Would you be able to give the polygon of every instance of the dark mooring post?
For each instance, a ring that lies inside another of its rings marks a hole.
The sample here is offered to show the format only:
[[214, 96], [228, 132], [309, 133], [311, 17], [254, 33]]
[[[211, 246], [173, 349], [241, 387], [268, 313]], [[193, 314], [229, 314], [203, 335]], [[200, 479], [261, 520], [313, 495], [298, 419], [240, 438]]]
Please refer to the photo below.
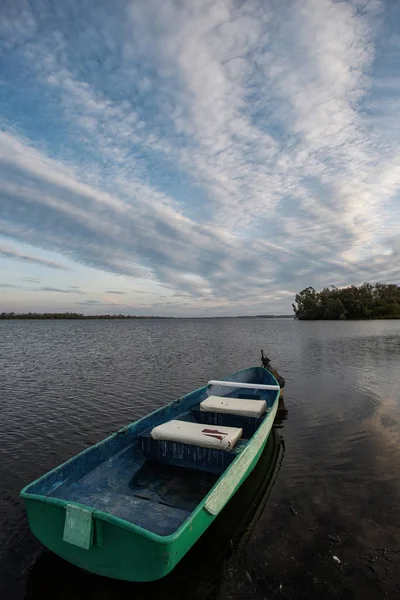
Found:
[[271, 362], [269, 358], [265, 355], [263, 350], [261, 350], [261, 358], [262, 366], [272, 373], [277, 380], [279, 384], [281, 389], [280, 392], [280, 397], [284, 396], [283, 395], [283, 389], [285, 386], [285, 380], [271, 364]]

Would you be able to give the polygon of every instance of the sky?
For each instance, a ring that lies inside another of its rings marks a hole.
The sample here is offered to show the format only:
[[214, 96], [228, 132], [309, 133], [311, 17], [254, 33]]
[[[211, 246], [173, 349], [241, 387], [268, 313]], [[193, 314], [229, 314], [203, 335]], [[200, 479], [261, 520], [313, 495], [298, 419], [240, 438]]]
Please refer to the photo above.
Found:
[[41, 311], [180, 316], [217, 316], [290, 313], [295, 294], [306, 287], [342, 286], [370, 281], [400, 283], [400, 4], [394, 0], [379, 1], [285, 0], [118, 0], [64, 0], [4, 0], [0, 5], [0, 311]]

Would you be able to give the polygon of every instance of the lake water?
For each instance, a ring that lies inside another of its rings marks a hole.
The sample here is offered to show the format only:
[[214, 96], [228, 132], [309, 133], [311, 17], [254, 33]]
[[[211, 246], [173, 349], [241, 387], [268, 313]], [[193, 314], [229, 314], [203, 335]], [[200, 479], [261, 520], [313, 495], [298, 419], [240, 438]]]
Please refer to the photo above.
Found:
[[[103, 321], [0, 321], [0, 599], [110, 599], [122, 594], [135, 599], [159, 597], [231, 599], [248, 598], [375, 599], [400, 597], [400, 321], [346, 322], [305, 322], [259, 319], [181, 319], [173, 320]], [[238, 496], [216, 520], [215, 525], [168, 578], [153, 584], [132, 584], [107, 580], [84, 572], [44, 550], [30, 532], [18, 494], [22, 486], [117, 429], [212, 379], [258, 363], [262, 347], [286, 380], [285, 399], [277, 425], [259, 465]]]

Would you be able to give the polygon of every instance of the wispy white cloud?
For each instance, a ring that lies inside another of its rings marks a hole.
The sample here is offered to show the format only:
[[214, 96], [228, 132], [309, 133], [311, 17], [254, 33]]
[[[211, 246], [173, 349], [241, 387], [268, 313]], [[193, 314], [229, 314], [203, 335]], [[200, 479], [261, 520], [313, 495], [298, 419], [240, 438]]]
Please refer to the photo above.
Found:
[[125, 292], [121, 291], [109, 290], [105, 292], [109, 294], [120, 295], [125, 295]]
[[49, 286], [43, 286], [39, 288], [35, 288], [35, 291], [46, 292], [52, 292], [66, 294], [83, 294], [87, 293], [83, 291], [76, 288], [74, 289], [65, 289]]
[[[13, 247], [9, 246], [0, 245], [0, 257], [14, 259], [20, 261], [42, 266], [51, 268], [59, 270], [68, 271], [68, 267], [56, 262], [40, 258], [36, 256], [32, 256], [22, 253], [17, 249]], [[23, 279], [33, 281], [33, 278], [25, 278]]]
[[[259, 302], [287, 308], [292, 293], [307, 285], [345, 284], [400, 276], [396, 261], [400, 250], [398, 246], [400, 155], [396, 111], [399, 107], [398, 78], [382, 57], [395, 54], [397, 35], [385, 17], [389, 5], [379, 1], [335, 2], [331, 0], [299, 0], [270, 5], [253, 0], [240, 5], [230, 0], [180, 4], [172, 0], [123, 2], [116, 8], [102, 3], [66, 13], [47, 9], [6, 10], [1, 25], [5, 51], [17, 74], [10, 73], [9, 91], [16, 100], [16, 109], [7, 113], [0, 136], [0, 173], [3, 195], [0, 211], [0, 234], [54, 251], [85, 265], [123, 275], [158, 281], [187, 303], [188, 310], [258, 310]], [[34, 81], [38, 105], [59, 129], [35, 130], [35, 121], [42, 119], [34, 100], [31, 119], [19, 112], [21, 79], [18, 69]], [[390, 100], [393, 128], [372, 117]]]

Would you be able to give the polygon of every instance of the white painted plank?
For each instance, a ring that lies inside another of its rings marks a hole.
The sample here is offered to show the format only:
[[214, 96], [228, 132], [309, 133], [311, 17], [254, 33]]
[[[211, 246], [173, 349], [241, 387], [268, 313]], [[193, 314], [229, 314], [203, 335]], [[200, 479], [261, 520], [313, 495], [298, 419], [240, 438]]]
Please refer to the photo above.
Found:
[[267, 405], [264, 400], [242, 399], [232, 398], [228, 396], [215, 396], [211, 395], [200, 403], [200, 410], [206, 412], [210, 412], [226, 414], [230, 414], [249, 417], [260, 418], [267, 410]]
[[152, 429], [151, 433], [151, 437], [156, 440], [172, 441], [190, 445], [229, 451], [233, 448], [242, 435], [242, 428], [211, 425], [190, 422], [178, 420], [171, 420]]
[[209, 380], [208, 385], [214, 385], [235, 388], [257, 389], [262, 390], [281, 390], [279, 385], [255, 384], [229, 381], [217, 380]]

